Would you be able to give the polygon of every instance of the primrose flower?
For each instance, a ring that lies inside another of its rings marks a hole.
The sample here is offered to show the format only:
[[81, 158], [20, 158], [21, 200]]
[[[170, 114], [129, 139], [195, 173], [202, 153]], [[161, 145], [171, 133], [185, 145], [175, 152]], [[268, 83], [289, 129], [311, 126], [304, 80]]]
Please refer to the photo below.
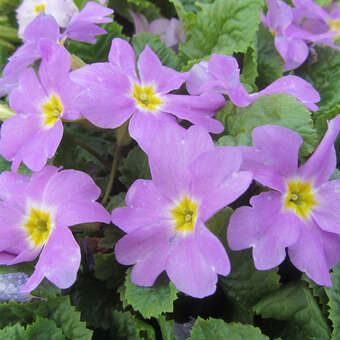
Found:
[[252, 247], [255, 267], [260, 270], [270, 269], [280, 264], [286, 256], [285, 248], [287, 247], [290, 260], [299, 270], [304, 272], [313, 280], [320, 285], [331, 285], [329, 269], [336, 265], [340, 258], [340, 216], [339, 212], [340, 196], [340, 180], [328, 181], [336, 167], [336, 156], [334, 143], [340, 129], [340, 115], [329, 122], [327, 131], [319, 146], [308, 160], [298, 168], [298, 153], [303, 139], [295, 132], [283, 127], [269, 125], [258, 127], [253, 130], [253, 147], [241, 146], [244, 162], [241, 168], [253, 171], [255, 180], [274, 190], [268, 191], [254, 197], [250, 201], [251, 207], [242, 207], [236, 210], [231, 218], [227, 233], [228, 241], [231, 249], [238, 250]]
[[115, 246], [115, 252], [118, 262], [125, 265], [134, 265], [131, 274], [131, 279], [134, 284], [144, 286], [152, 286], [158, 276], [165, 270], [170, 279], [178, 289], [189, 295], [200, 298], [213, 294], [216, 288], [217, 274], [226, 275], [230, 272], [230, 264], [225, 250], [222, 244], [207, 228], [204, 223], [218, 211], [238, 198], [248, 187], [252, 180], [251, 172], [239, 171], [242, 160], [241, 153], [236, 147], [215, 147], [209, 134], [202, 128], [193, 126], [186, 130], [178, 126], [170, 126], [153, 135], [153, 143], [147, 151], [152, 176], [152, 180], [138, 180], [133, 183], [126, 196], [126, 207], [118, 208], [112, 212], [112, 222], [127, 233]]
[[316, 34], [330, 34], [319, 42], [325, 44], [326, 44], [334, 48], [340, 49], [340, 47], [334, 44], [333, 40], [339, 39], [340, 35], [340, 9], [335, 7], [329, 13], [324, 9], [315, 3], [311, 0], [292, 0], [295, 7], [293, 10], [295, 20], [307, 31]]
[[64, 0], [60, 1], [56, 0], [24, 0], [21, 4], [17, 9], [17, 19], [19, 28], [18, 33], [19, 37], [23, 37], [24, 31], [28, 24], [38, 15], [42, 12], [48, 15], [52, 15], [56, 20], [59, 26], [65, 28], [68, 24], [73, 16], [78, 13], [78, 9], [72, 0]]
[[243, 85], [240, 81], [240, 70], [236, 59], [231, 56], [213, 54], [209, 62], [203, 61], [197, 64], [190, 70], [188, 79], [186, 81], [187, 91], [192, 94], [198, 94], [211, 91], [226, 94], [235, 105], [243, 107], [249, 105], [259, 97], [265, 95], [276, 93], [286, 93], [291, 95], [304, 104], [309, 109], [313, 111], [318, 110], [318, 106], [314, 103], [320, 101], [320, 97], [318, 93], [310, 83], [297, 76], [290, 75], [279, 78], [266, 88], [257, 93], [249, 94]]
[[112, 14], [112, 10], [93, 2], [88, 2], [80, 13], [74, 16], [65, 30], [61, 35], [59, 26], [56, 20], [53, 16], [41, 13], [30, 22], [25, 29], [23, 36], [24, 44], [18, 48], [14, 54], [8, 58], [8, 62], [4, 68], [0, 80], [0, 97], [10, 93], [11, 90], [17, 86], [21, 74], [30, 65], [41, 58], [39, 45], [41, 39], [47, 39], [53, 42], [63, 44], [66, 38], [92, 43], [96, 43], [96, 35], [107, 33], [104, 29], [95, 25], [95, 23], [101, 23], [110, 22], [113, 20], [104, 16]]
[[[24, 33], [27, 26], [38, 16], [42, 14], [53, 16], [57, 23], [64, 31], [61, 38], [69, 37], [70, 39], [83, 41], [93, 43], [96, 41], [95, 36], [99, 34], [104, 34], [107, 32], [102, 28], [97, 26], [94, 24], [111, 22], [112, 18], [105, 17], [112, 14], [113, 10], [105, 7], [95, 2], [91, 1], [86, 4], [83, 9], [79, 12], [77, 7], [72, 0], [24, 0], [17, 10], [17, 17], [19, 28], [18, 34], [21, 38], [25, 38]], [[44, 34], [43, 30], [35, 32], [38, 38], [40, 34]]]
[[149, 23], [146, 18], [143, 14], [137, 14], [131, 11], [129, 12], [133, 19], [135, 27], [135, 33], [137, 34], [143, 32], [160, 35], [161, 39], [167, 47], [172, 47], [178, 45], [179, 42], [185, 42], [185, 35], [184, 31], [183, 26], [180, 20], [175, 18], [168, 19], [164, 18], [160, 18], [156, 19]]
[[[284, 60], [284, 70], [287, 71], [297, 68], [305, 61], [309, 53], [309, 49], [306, 41], [315, 42], [323, 42], [333, 36], [334, 36], [333, 32], [328, 32], [321, 34], [314, 34], [313, 32], [309, 32], [300, 27], [296, 22], [296, 14], [293, 9], [282, 0], [266, 0], [268, 9], [267, 15], [262, 14], [261, 19], [264, 25], [268, 27], [275, 37], [274, 41], [276, 49]], [[304, 3], [308, 1], [303, 0]]]
[[72, 170], [59, 171], [56, 167], [48, 166], [39, 172], [33, 173], [31, 179], [21, 174], [6, 171], [0, 174], [0, 213], [1, 217], [0, 238], [0, 263], [10, 265], [33, 260], [39, 256], [34, 272], [22, 288], [20, 293], [29, 293], [37, 287], [44, 277], [60, 288], [64, 289], [69, 287], [74, 283], [80, 263], [80, 249], [68, 226], [76, 224], [91, 222], [109, 222], [109, 214], [100, 204], [94, 201], [100, 196], [100, 191], [90, 177], [83, 172]]
[[42, 58], [38, 78], [33, 68], [25, 70], [20, 78], [19, 87], [12, 90], [9, 97], [9, 105], [17, 114], [8, 118], [2, 125], [0, 143], [0, 152], [7, 160], [12, 161], [12, 169], [16, 170], [22, 160], [32, 171], [39, 171], [46, 163], [47, 159], [53, 156], [62, 138], [63, 132], [62, 117], [71, 120], [81, 117], [79, 113], [73, 110], [72, 103], [79, 91], [79, 87], [69, 79], [70, 60], [68, 52], [61, 46], [46, 40], [41, 40], [40, 51]]
[[85, 88], [75, 102], [75, 107], [92, 123], [103, 128], [116, 128], [129, 119], [129, 133], [140, 145], [150, 140], [150, 134], [164, 125], [175, 124], [174, 115], [181, 119], [186, 119], [194, 124], [202, 126], [211, 132], [218, 133], [223, 130], [223, 125], [212, 117], [217, 109], [224, 104], [224, 97], [218, 94], [210, 94], [198, 96], [167, 94], [171, 91], [179, 88], [187, 77], [187, 73], [180, 73], [170, 68], [163, 66], [155, 53], [147, 45], [140, 55], [138, 61], [138, 76], [136, 71], [135, 54], [130, 44], [124, 40], [117, 38], [112, 41], [109, 57], [109, 63], [97, 63], [85, 66], [72, 72], [71, 78]]

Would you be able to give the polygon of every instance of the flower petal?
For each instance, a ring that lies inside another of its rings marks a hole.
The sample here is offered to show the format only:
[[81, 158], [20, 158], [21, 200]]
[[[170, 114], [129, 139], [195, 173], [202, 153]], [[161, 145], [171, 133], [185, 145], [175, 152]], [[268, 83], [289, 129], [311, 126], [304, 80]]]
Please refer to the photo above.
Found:
[[231, 217], [227, 232], [227, 237], [230, 248], [234, 250], [239, 250], [253, 247], [253, 256], [256, 268], [260, 270], [265, 270], [270, 269], [280, 264], [284, 259], [286, 255], [285, 248], [290, 246], [296, 242], [301, 229], [305, 227], [303, 222], [291, 212], [282, 212], [282, 196], [279, 192], [269, 191], [256, 196], [251, 199], [252, 208], [248, 207], [242, 207], [236, 210]]
[[152, 51], [147, 44], [144, 50], [143, 50], [138, 59], [138, 69], [140, 76], [141, 81], [143, 86], [150, 85], [156, 86], [155, 92], [163, 94], [179, 88], [186, 79], [188, 75], [187, 73], [180, 73], [170, 68], [163, 66], [157, 55]]
[[316, 187], [327, 181], [334, 171], [336, 167], [336, 156], [335, 151], [334, 144], [339, 132], [340, 128], [340, 114], [337, 117], [328, 122], [328, 129], [321, 142], [310, 158], [299, 169], [299, 173], [304, 179], [308, 180], [312, 179]]
[[249, 186], [252, 180], [252, 174], [249, 172], [238, 172], [242, 161], [242, 156], [239, 148], [229, 147], [218, 147], [202, 154], [190, 164], [190, 170], [192, 174], [192, 191], [193, 197], [201, 199], [199, 210], [199, 215], [203, 222], [207, 220], [219, 210], [236, 200]]
[[211, 255], [206, 257], [201, 250], [194, 235], [190, 235], [182, 236], [177, 234], [177, 238], [173, 240], [173, 244], [170, 251], [166, 265], [166, 271], [170, 279], [180, 291], [197, 298], [202, 298], [213, 294], [216, 290], [217, 276], [216, 272], [211, 266]]
[[160, 220], [164, 218], [164, 208], [169, 205], [170, 202], [162, 196], [152, 181], [148, 180], [136, 180], [129, 189], [126, 196], [127, 207], [117, 208], [112, 212], [112, 222], [127, 233], [137, 228], [142, 228], [146, 226], [157, 224]]
[[108, 58], [109, 62], [113, 65], [119, 68], [122, 73], [133, 80], [137, 81], [136, 66], [136, 59], [135, 54], [131, 45], [127, 41], [120, 38], [114, 38], [112, 42]]
[[200, 96], [176, 95], [169, 94], [165, 96], [166, 102], [162, 108], [162, 111], [173, 114], [178, 117], [189, 121], [196, 125], [204, 127], [208, 132], [218, 133], [222, 132], [224, 128], [223, 124], [210, 117], [214, 115], [216, 110], [223, 106], [225, 101], [222, 95], [215, 93], [205, 93]]
[[327, 286], [331, 286], [331, 278], [329, 272], [329, 266], [325, 250], [326, 245], [325, 242], [325, 232], [321, 231], [315, 223], [311, 219], [307, 225], [301, 229], [300, 235], [296, 243], [289, 247], [288, 251], [291, 262], [301, 271], [306, 273], [307, 276], [320, 285]]
[[152, 226], [146, 226], [136, 229], [118, 241], [115, 247], [115, 254], [118, 262], [125, 265], [135, 264], [131, 274], [131, 281], [137, 285], [148, 286], [154, 285], [153, 284], [159, 274], [165, 269], [165, 265], [171, 243], [169, 242], [171, 235], [169, 227], [161, 225], [154, 225]]
[[68, 228], [63, 227], [59, 228], [55, 228], [48, 241], [42, 251], [39, 258], [38, 262], [32, 275], [21, 290], [21, 293], [28, 293], [35, 289], [43, 279], [45, 277], [58, 287], [62, 289], [65, 289], [69, 287], [75, 282], [80, 263], [81, 256], [79, 247], [73, 236], [71, 231]]

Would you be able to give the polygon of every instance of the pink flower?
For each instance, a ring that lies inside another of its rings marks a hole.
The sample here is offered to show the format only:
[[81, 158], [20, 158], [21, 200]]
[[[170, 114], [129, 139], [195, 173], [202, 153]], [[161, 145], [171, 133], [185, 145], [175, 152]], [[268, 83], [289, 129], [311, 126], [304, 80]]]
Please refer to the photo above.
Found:
[[61, 118], [73, 120], [80, 116], [79, 112], [73, 110], [72, 103], [79, 92], [79, 87], [69, 79], [70, 60], [68, 52], [61, 46], [46, 39], [42, 39], [39, 44], [42, 61], [39, 70], [39, 77], [32, 67], [24, 71], [20, 79], [19, 86], [12, 91], [9, 97], [9, 105], [17, 114], [7, 119], [2, 125], [0, 143], [0, 152], [7, 160], [12, 161], [12, 169], [16, 170], [22, 160], [32, 171], [38, 171], [42, 169], [48, 159], [54, 155], [63, 135], [63, 127]]
[[177, 126], [169, 126], [154, 133], [153, 142], [147, 151], [153, 180], [138, 180], [133, 183], [126, 196], [126, 207], [118, 208], [112, 212], [112, 222], [127, 233], [115, 246], [116, 260], [125, 265], [134, 265], [131, 274], [132, 283], [143, 286], [152, 286], [159, 274], [165, 271], [177, 288], [187, 294], [200, 298], [213, 294], [216, 288], [217, 274], [226, 276], [230, 271], [230, 264], [225, 250], [222, 244], [205, 226], [205, 222], [218, 211], [238, 198], [248, 187], [252, 180], [251, 172], [239, 171], [242, 160], [241, 154], [237, 148], [229, 147], [215, 147], [209, 133], [200, 127], [194, 126], [186, 130]]
[[234, 250], [238, 250], [252, 247], [255, 265], [256, 269], [265, 270], [270, 269], [280, 264], [285, 259], [287, 247], [290, 260], [299, 270], [304, 272], [313, 280], [320, 285], [331, 285], [329, 269], [336, 265], [340, 258], [340, 216], [339, 212], [340, 196], [340, 180], [328, 181], [336, 167], [336, 156], [334, 143], [340, 129], [340, 115], [329, 122], [328, 129], [323, 139], [313, 154], [302, 166], [298, 167], [298, 152], [303, 140], [297, 133], [281, 126], [273, 126], [269, 125], [258, 127], [253, 130], [253, 147], [241, 147], [244, 161], [242, 169], [252, 171], [256, 180], [265, 186], [273, 189], [252, 198], [250, 202], [251, 207], [242, 207], [236, 210], [231, 218], [227, 234], [230, 247]]
[[0, 224], [0, 263], [10, 265], [33, 260], [39, 256], [34, 272], [21, 290], [21, 293], [29, 293], [37, 287], [44, 277], [60, 288], [64, 289], [69, 287], [74, 283], [80, 263], [80, 249], [68, 226], [76, 224], [91, 222], [109, 222], [109, 214], [100, 204], [94, 201], [100, 196], [100, 191], [90, 177], [83, 172], [72, 170], [59, 171], [57, 167], [47, 166], [39, 172], [33, 174], [31, 178], [20, 174], [6, 171], [0, 174]]
[[216, 110], [224, 104], [223, 96], [216, 94], [197, 96], [170, 94], [169, 92], [179, 88], [187, 77], [187, 73], [180, 73], [163, 65], [155, 53], [147, 45], [140, 55], [137, 63], [138, 73], [136, 71], [135, 53], [129, 43], [116, 37], [112, 42], [108, 63], [97, 63], [86, 66], [71, 73], [71, 78], [85, 88], [75, 102], [75, 106], [91, 123], [104, 128], [115, 128], [130, 119], [129, 128], [130, 135], [142, 146], [151, 141], [154, 131], [165, 125], [177, 124], [173, 116], [187, 120], [194, 124], [202, 126], [211, 132], [218, 133], [223, 130], [223, 125], [218, 121], [212, 118]]

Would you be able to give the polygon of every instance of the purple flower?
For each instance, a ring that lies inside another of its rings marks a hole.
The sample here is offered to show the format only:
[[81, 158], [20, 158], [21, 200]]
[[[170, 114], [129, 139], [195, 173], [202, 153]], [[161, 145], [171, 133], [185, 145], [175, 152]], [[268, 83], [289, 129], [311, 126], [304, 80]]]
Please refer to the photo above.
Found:
[[79, 87], [69, 79], [70, 60], [68, 52], [61, 46], [46, 39], [42, 39], [39, 45], [42, 58], [38, 78], [33, 68], [25, 70], [20, 78], [19, 87], [12, 90], [9, 99], [10, 106], [17, 114], [7, 119], [2, 125], [0, 143], [0, 152], [7, 160], [12, 161], [12, 169], [16, 170], [22, 161], [33, 171], [41, 170], [46, 163], [47, 159], [53, 156], [62, 138], [63, 132], [62, 117], [70, 120], [79, 118], [80, 114], [72, 109], [72, 103], [79, 91]]
[[21, 293], [29, 293], [37, 287], [44, 277], [60, 288], [65, 289], [74, 283], [80, 263], [80, 249], [68, 226], [81, 223], [94, 222], [109, 223], [109, 215], [103, 207], [95, 201], [100, 195], [100, 191], [90, 177], [83, 172], [72, 170], [59, 171], [58, 167], [48, 166], [39, 172], [33, 174], [30, 178], [20, 174], [6, 171], [0, 174], [0, 213], [1, 217], [0, 238], [0, 263], [8, 265], [34, 260], [39, 255], [39, 259], [32, 275], [21, 290]]
[[102, 34], [107, 34], [106, 30], [96, 25], [100, 23], [107, 23], [112, 22], [112, 18], [106, 17], [113, 13], [112, 9], [100, 5], [100, 4], [93, 2], [88, 2], [82, 10], [76, 15], [72, 18], [65, 31], [62, 35], [62, 37], [66, 37], [70, 39], [91, 43], [96, 43], [96, 36]]
[[92, 123], [102, 128], [116, 128], [130, 118], [129, 129], [130, 134], [140, 145], [148, 142], [154, 131], [164, 125], [175, 124], [174, 115], [181, 119], [186, 119], [194, 124], [202, 126], [211, 132], [218, 133], [223, 130], [223, 125], [212, 117], [217, 109], [224, 104], [223, 96], [216, 94], [205, 94], [201, 96], [196, 96], [169, 94], [169, 92], [179, 88], [187, 77], [187, 73], [180, 73], [170, 68], [163, 66], [155, 53], [147, 45], [140, 55], [138, 61], [138, 76], [136, 70], [135, 54], [129, 43], [124, 40], [117, 38], [112, 41], [109, 57], [109, 63], [97, 63], [86, 66], [71, 73], [71, 78], [83, 86], [84, 90], [76, 100], [75, 105], [80, 112]]
[[0, 78], [0, 97], [10, 93], [10, 91], [18, 85], [19, 78], [29, 65], [34, 64], [34, 62], [41, 58], [39, 44], [41, 39], [47, 39], [56, 43], [63, 43], [66, 38], [92, 43], [96, 41], [95, 37], [99, 34], [105, 34], [106, 32], [103, 28], [96, 26], [95, 23], [99, 23], [112, 22], [111, 18], [105, 16], [112, 14], [112, 10], [101, 6], [93, 2], [88, 2], [82, 11], [74, 16], [63, 34], [60, 34], [60, 29], [56, 19], [52, 16], [41, 13], [37, 16], [28, 24], [23, 33], [23, 37], [24, 43], [10, 58], [2, 73], [2, 78]]
[[68, 24], [70, 20], [74, 15], [78, 13], [78, 9], [72, 0], [54, 1], [56, 0], [24, 0], [21, 4], [17, 9], [17, 19], [19, 28], [18, 33], [19, 37], [23, 37], [25, 29], [30, 22], [38, 15], [42, 12], [48, 15], [52, 15], [56, 20], [59, 26], [65, 28]]
[[149, 23], [144, 15], [140, 14], [136, 14], [130, 10], [129, 12], [133, 19], [135, 27], [135, 33], [137, 34], [143, 32], [160, 35], [161, 39], [167, 47], [172, 47], [178, 45], [179, 42], [185, 42], [185, 36], [183, 26], [180, 20], [173, 18], [169, 19], [161, 18], [156, 19]]
[[[261, 19], [264, 25], [268, 27], [275, 37], [275, 46], [278, 51], [285, 62], [284, 65], [284, 70], [287, 71], [297, 68], [305, 61], [309, 53], [309, 49], [306, 40], [312, 42], [324, 42], [331, 37], [334, 36], [333, 32], [322, 32], [322, 34], [314, 34], [313, 32], [309, 32], [296, 24], [296, 13], [294, 9], [281, 0], [266, 0], [268, 8], [267, 16], [262, 13], [262, 17]], [[308, 1], [303, 0], [304, 4]]]
[[209, 134], [202, 128], [194, 126], [186, 130], [177, 126], [170, 126], [154, 134], [152, 144], [147, 151], [153, 180], [138, 180], [133, 183], [126, 196], [126, 207], [114, 209], [111, 221], [128, 234], [116, 243], [115, 252], [118, 262], [125, 265], [134, 265], [131, 274], [131, 281], [137, 285], [152, 286], [159, 274], [165, 270], [171, 280], [180, 291], [195, 297], [204, 297], [214, 293], [216, 288], [217, 274], [226, 275], [230, 272], [230, 264], [225, 250], [222, 244], [207, 228], [204, 223], [218, 211], [238, 198], [248, 187], [252, 179], [251, 172], [239, 171], [242, 159], [241, 154], [237, 148], [229, 147], [215, 147]]
[[252, 247], [255, 267], [261, 270], [267, 270], [280, 264], [286, 256], [285, 248], [287, 247], [290, 260], [299, 270], [305, 272], [312, 280], [321, 285], [332, 285], [329, 271], [340, 259], [340, 216], [338, 207], [340, 203], [340, 180], [328, 181], [336, 167], [336, 156], [334, 143], [340, 129], [340, 115], [329, 122], [327, 131], [322, 141], [311, 157], [302, 166], [298, 167], [298, 152], [303, 140], [298, 134], [284, 127], [267, 125], [255, 128], [253, 132], [253, 147], [241, 147], [244, 161], [242, 168], [253, 171], [254, 179], [273, 190], [261, 194], [252, 198], [250, 202], [251, 207], [242, 207], [236, 210], [231, 218], [227, 233], [228, 242], [232, 250], [238, 250]]
[[190, 72], [186, 84], [189, 93], [194, 94], [199, 94], [211, 91], [222, 93], [228, 95], [230, 99], [235, 105], [243, 107], [249, 105], [260, 96], [276, 93], [286, 93], [291, 95], [304, 104], [309, 109], [313, 111], [318, 110], [318, 106], [314, 104], [320, 100], [320, 96], [313, 86], [303, 79], [297, 76], [290, 75], [279, 78], [266, 88], [257, 93], [249, 94], [240, 81], [240, 72], [237, 61], [234, 57], [230, 56], [213, 54], [209, 62], [203, 61], [193, 67]]
[[339, 8], [332, 6], [330, 13], [315, 3], [311, 0], [292, 0], [295, 7], [294, 10], [293, 8], [295, 21], [302, 26], [305, 30], [314, 34], [326, 34], [325, 38], [318, 42], [321, 43], [326, 44], [334, 48], [340, 49], [340, 47], [335, 45], [333, 41], [340, 37], [340, 12]]

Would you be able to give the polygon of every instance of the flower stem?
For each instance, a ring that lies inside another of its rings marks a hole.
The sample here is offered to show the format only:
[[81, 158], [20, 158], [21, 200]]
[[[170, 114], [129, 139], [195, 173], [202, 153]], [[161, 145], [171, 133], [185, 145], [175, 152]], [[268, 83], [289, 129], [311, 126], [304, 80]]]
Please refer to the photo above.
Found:
[[101, 203], [104, 205], [106, 204], [111, 192], [115, 178], [115, 176], [117, 171], [120, 154], [122, 147], [120, 144], [117, 144], [115, 149], [113, 161], [111, 169], [108, 183], [106, 187], [105, 193]]

